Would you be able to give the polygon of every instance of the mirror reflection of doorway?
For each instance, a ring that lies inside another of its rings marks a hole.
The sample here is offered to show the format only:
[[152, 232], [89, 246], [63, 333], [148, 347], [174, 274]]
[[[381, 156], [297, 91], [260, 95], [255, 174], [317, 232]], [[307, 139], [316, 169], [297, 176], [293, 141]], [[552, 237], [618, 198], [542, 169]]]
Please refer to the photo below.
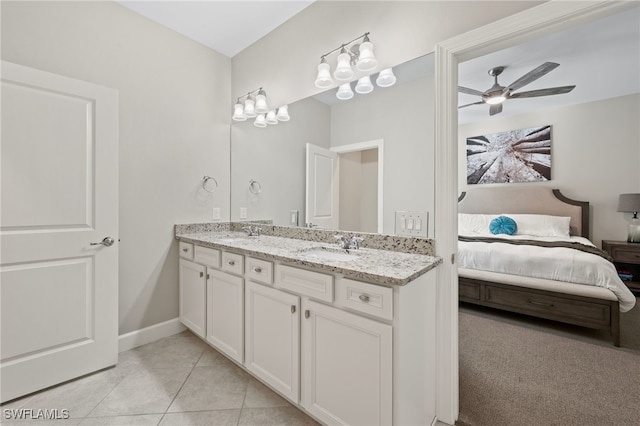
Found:
[[339, 229], [346, 229], [361, 232], [376, 233], [378, 221], [378, 148], [343, 153], [338, 155], [338, 167], [340, 179], [339, 196]]

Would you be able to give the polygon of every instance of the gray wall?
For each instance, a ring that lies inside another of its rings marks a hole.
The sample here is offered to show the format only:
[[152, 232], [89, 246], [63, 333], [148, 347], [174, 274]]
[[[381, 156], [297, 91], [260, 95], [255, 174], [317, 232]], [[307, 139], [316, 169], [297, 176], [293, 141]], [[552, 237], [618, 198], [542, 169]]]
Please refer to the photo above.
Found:
[[566, 197], [591, 202], [591, 240], [598, 246], [602, 239], [625, 240], [627, 235], [626, 224], [631, 214], [616, 212], [619, 193], [640, 193], [640, 120], [640, 94], [626, 96], [510, 117], [495, 117], [490, 120], [459, 126], [459, 174], [460, 192], [472, 186], [466, 184], [466, 137], [550, 124], [552, 128], [552, 176], [550, 181], [538, 183], [491, 184], [496, 187], [507, 185], [544, 186], [560, 189]]
[[[23, 65], [118, 89], [120, 101], [120, 150], [119, 173], [120, 177], [119, 310], [119, 330], [121, 334], [178, 317], [177, 250], [172, 230], [175, 223], [211, 221], [213, 206], [221, 207], [222, 219], [228, 219], [229, 203], [229, 139], [231, 70], [230, 59], [137, 15], [114, 2], [12, 2], [2, 1], [2, 59]], [[214, 194], [208, 195], [199, 190], [200, 181], [205, 174], [215, 177], [221, 185]]]

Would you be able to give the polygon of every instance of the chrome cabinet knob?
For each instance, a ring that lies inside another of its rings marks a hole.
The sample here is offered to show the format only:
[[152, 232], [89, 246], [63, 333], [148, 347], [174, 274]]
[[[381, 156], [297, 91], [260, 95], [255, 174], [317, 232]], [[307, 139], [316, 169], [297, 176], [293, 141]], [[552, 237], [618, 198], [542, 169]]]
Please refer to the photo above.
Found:
[[369, 302], [370, 298], [368, 295], [362, 294], [359, 297], [359, 299], [365, 302]]
[[115, 239], [111, 237], [105, 237], [102, 241], [93, 243], [90, 243], [90, 245], [101, 245], [109, 247], [115, 243]]

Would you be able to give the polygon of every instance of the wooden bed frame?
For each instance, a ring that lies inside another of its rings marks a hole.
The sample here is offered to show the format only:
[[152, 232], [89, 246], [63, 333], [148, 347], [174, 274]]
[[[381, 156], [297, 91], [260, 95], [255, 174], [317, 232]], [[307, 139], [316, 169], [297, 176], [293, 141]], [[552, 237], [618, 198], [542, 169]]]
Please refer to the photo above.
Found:
[[[618, 301], [526, 287], [525, 286], [459, 276], [459, 300], [465, 302], [595, 329], [608, 329], [616, 346], [620, 346], [620, 313]], [[571, 234], [589, 238], [589, 203], [570, 199], [562, 195], [559, 190], [543, 187], [511, 188], [502, 188], [480, 189], [462, 193], [458, 200], [460, 213], [509, 214], [544, 214], [571, 217]]]

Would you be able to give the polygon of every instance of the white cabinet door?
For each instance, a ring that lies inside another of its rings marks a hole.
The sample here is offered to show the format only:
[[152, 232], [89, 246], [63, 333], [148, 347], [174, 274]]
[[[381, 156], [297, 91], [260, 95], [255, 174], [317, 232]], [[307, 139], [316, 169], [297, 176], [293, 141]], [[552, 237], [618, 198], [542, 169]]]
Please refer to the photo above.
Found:
[[117, 364], [118, 353], [118, 91], [101, 86], [2, 61], [1, 70], [1, 118], [0, 215], [2, 219], [0, 234], [2, 258], [0, 268], [0, 334], [2, 338], [0, 349], [0, 403]]
[[300, 301], [299, 297], [259, 284], [247, 280], [245, 297], [246, 319], [245, 346], [245, 366], [248, 370], [295, 403], [299, 402], [299, 360], [300, 340], [299, 336], [300, 310]]
[[392, 418], [392, 327], [387, 325], [314, 302], [304, 300], [303, 305], [301, 361], [302, 383], [302, 406], [326, 424], [353, 425], [391, 425]]
[[244, 279], [224, 272], [208, 269], [207, 274], [207, 329], [206, 340], [228, 356], [239, 363], [243, 362], [244, 286]]
[[204, 337], [205, 333], [206, 292], [205, 267], [184, 259], [180, 259], [179, 268], [179, 314], [181, 322], [199, 336]]

